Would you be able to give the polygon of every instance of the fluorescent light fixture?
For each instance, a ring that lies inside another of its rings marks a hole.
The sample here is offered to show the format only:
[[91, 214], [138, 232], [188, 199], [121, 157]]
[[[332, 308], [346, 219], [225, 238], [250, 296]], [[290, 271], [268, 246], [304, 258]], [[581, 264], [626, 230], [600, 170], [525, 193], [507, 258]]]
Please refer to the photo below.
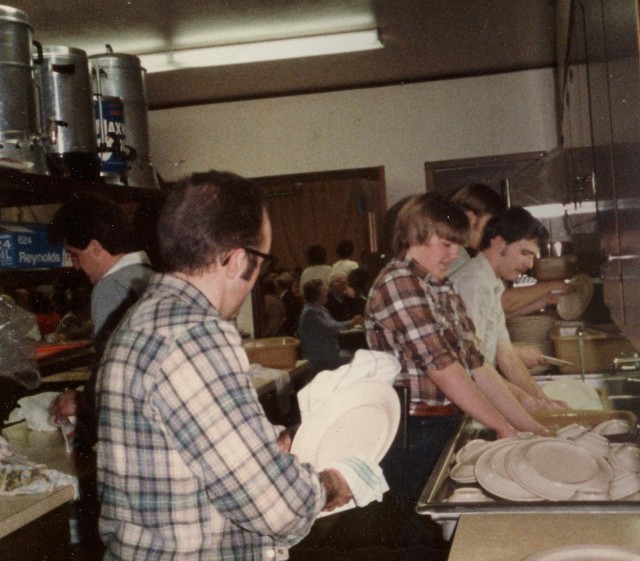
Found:
[[142, 65], [148, 73], [174, 70], [187, 68], [219, 66], [324, 55], [377, 49], [383, 46], [376, 28], [372, 30], [358, 31], [257, 42], [180, 50], [139, 55]]
[[535, 205], [524, 207], [535, 217], [539, 219], [543, 219], [558, 218], [567, 215], [591, 214], [596, 212], [596, 203], [593, 201], [586, 201], [576, 205], [569, 203], [570, 204], [555, 203], [539, 205]]

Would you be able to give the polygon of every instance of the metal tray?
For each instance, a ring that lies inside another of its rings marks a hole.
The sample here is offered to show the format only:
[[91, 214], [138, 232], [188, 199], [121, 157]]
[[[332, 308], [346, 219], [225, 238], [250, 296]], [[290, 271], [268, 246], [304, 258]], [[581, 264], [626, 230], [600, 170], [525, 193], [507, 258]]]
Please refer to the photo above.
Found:
[[[632, 513], [637, 514], [640, 507], [640, 501], [559, 501], [555, 502], [543, 500], [534, 502], [524, 502], [510, 501], [495, 497], [495, 502], [479, 502], [449, 503], [445, 501], [455, 488], [462, 486], [449, 478], [449, 469], [454, 464], [456, 452], [470, 440], [475, 439], [495, 440], [495, 433], [467, 417], [462, 422], [454, 437], [441, 455], [416, 506], [416, 513], [428, 516], [433, 520], [440, 523], [455, 521], [463, 514], [489, 514], [514, 512], [521, 513], [567, 513], [576, 512], [615, 513]], [[598, 412], [598, 419], [604, 414], [617, 416], [618, 412], [622, 418], [628, 418], [627, 411]], [[634, 425], [633, 439], [638, 436]], [[595, 412], [582, 412], [587, 415], [591, 415]], [[478, 486], [476, 484], [464, 485], [465, 486]]]

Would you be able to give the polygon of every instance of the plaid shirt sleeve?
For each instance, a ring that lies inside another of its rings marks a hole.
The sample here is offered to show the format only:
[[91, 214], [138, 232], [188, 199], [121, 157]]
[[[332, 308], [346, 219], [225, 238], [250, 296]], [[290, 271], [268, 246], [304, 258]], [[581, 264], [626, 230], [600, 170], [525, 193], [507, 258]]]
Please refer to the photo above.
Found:
[[442, 370], [457, 361], [471, 370], [482, 365], [485, 360], [477, 347], [473, 324], [467, 314], [460, 296], [448, 282], [433, 287], [426, 278], [422, 278], [409, 269], [401, 262], [392, 263], [375, 282], [368, 298], [365, 319], [368, 344], [373, 349], [391, 352], [398, 357], [404, 372], [412, 381], [412, 395], [432, 404], [444, 403], [445, 397], [423, 376], [431, 370]]
[[439, 323], [434, 313], [434, 308], [419, 278], [413, 275], [394, 274], [388, 277], [385, 282], [379, 284], [370, 296], [367, 306], [367, 335], [373, 348], [380, 350], [389, 350], [397, 346], [401, 347], [404, 358], [422, 366], [423, 369], [442, 370], [457, 360], [456, 354], [450, 345], [446, 335], [445, 326]]

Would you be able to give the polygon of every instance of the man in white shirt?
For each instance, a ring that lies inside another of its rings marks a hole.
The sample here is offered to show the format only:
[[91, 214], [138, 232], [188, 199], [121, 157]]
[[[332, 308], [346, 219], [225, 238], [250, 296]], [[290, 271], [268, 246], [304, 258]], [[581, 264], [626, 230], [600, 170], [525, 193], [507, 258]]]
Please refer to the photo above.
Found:
[[348, 276], [350, 272], [358, 268], [359, 264], [354, 260], [352, 258], [354, 251], [354, 243], [350, 240], [346, 239], [339, 242], [336, 248], [336, 252], [339, 258], [333, 265], [334, 272], [342, 273], [346, 276]]
[[311, 280], [319, 279], [323, 281], [324, 285], [328, 287], [329, 277], [334, 271], [333, 267], [326, 263], [327, 258], [326, 249], [320, 245], [311, 245], [307, 250], [307, 258], [309, 266], [303, 270], [300, 279], [300, 289], [303, 290], [305, 284]]
[[487, 361], [496, 366], [506, 379], [537, 402], [536, 408], [555, 408], [556, 404], [547, 398], [530, 374], [527, 368], [512, 344], [507, 328], [501, 298], [505, 289], [503, 281], [513, 281], [532, 267], [534, 258], [539, 254], [540, 248], [548, 236], [547, 229], [524, 208], [513, 207], [503, 213], [490, 219], [485, 228], [479, 247], [479, 253], [454, 273], [450, 278], [464, 300], [467, 310], [475, 325], [477, 336], [480, 340], [482, 351]]

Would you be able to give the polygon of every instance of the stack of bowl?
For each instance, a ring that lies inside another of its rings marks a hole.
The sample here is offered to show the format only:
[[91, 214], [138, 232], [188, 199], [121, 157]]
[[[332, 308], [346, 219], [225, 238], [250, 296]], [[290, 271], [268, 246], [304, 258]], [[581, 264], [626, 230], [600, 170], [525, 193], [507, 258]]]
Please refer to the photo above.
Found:
[[[544, 314], [535, 314], [531, 315], [518, 317], [507, 320], [507, 326], [512, 342], [515, 346], [524, 345], [536, 347], [543, 355], [554, 355], [554, 350], [553, 343], [549, 336], [550, 330], [554, 327], [555, 321], [555, 317]], [[548, 366], [539, 366], [531, 369], [532, 374], [540, 374], [547, 370]]]

